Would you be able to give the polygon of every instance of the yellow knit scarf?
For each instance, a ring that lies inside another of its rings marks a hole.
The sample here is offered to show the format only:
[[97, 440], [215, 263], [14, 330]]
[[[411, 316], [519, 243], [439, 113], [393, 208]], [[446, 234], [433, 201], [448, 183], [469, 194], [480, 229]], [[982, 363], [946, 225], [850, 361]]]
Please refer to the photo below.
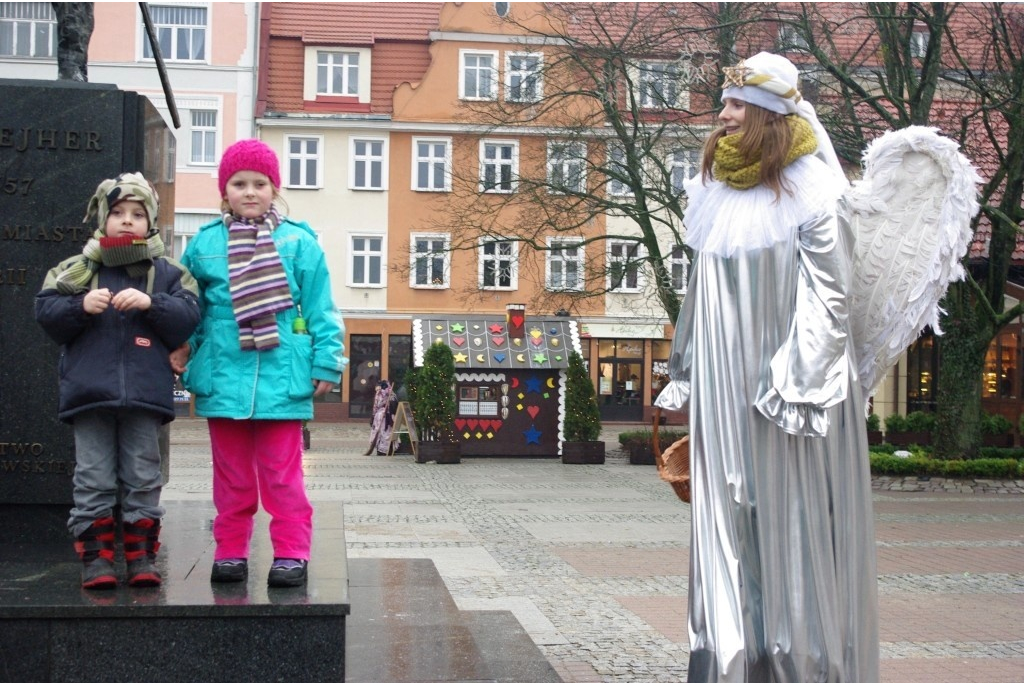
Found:
[[[756, 154], [757, 161], [747, 164], [739, 150], [742, 133], [723, 136], [718, 142], [714, 153], [713, 176], [733, 188], [742, 190], [752, 188], [758, 184], [760, 177], [760, 153]], [[795, 115], [789, 115], [785, 117], [792, 134], [792, 142], [783, 166], [787, 166], [801, 156], [813, 153], [818, 146], [812, 127], [802, 118]]]

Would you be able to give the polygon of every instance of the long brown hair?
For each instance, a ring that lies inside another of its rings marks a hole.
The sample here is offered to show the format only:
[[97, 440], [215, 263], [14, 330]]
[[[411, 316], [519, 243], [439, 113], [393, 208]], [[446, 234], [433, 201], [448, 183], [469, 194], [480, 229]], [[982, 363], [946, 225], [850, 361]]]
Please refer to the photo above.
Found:
[[[792, 134], [784, 115], [776, 113], [756, 105], [745, 103], [745, 113], [741, 139], [738, 147], [747, 165], [760, 161], [759, 183], [774, 191], [777, 199], [784, 189], [782, 172], [787, 154], [792, 144]], [[702, 162], [702, 180], [706, 182], [713, 177], [714, 154], [719, 140], [727, 134], [725, 128], [718, 128], [710, 135], [704, 146]]]

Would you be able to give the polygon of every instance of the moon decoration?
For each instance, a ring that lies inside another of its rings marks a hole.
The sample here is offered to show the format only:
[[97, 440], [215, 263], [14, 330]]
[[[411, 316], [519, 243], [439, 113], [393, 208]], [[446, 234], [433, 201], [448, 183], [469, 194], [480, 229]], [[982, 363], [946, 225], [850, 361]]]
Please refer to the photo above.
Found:
[[554, 382], [554, 378], [550, 377], [546, 380], [547, 387], [552, 388], [552, 389], [556, 387]]
[[524, 353], [521, 353], [516, 355], [516, 360], [520, 363], [525, 363]]

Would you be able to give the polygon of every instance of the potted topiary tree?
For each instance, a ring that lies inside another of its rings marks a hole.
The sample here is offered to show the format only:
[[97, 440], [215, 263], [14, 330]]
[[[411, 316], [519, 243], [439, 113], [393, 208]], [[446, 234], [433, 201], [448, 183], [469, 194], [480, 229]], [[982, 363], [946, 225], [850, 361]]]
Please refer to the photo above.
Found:
[[417, 463], [435, 462], [448, 464], [461, 462], [461, 448], [454, 431], [455, 407], [455, 372], [454, 359], [450, 348], [442, 343], [435, 343], [425, 352], [423, 366], [414, 374], [415, 380], [414, 389], [411, 393], [414, 420], [416, 424], [419, 440], [416, 459]]
[[574, 351], [569, 356], [565, 387], [565, 416], [563, 428], [562, 462], [568, 464], [603, 464], [605, 460], [605, 443], [599, 439], [601, 428], [600, 413], [593, 384], [580, 354]]
[[883, 435], [880, 429], [881, 425], [880, 417], [874, 413], [870, 413], [866, 419], [868, 443], [872, 445], [882, 444], [883, 440]]

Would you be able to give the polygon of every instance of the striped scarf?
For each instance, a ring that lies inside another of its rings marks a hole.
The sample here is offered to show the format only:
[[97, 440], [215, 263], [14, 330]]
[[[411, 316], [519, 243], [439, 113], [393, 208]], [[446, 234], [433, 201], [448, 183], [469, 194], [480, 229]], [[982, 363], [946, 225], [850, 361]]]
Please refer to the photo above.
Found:
[[235, 317], [239, 327], [240, 347], [244, 350], [266, 350], [276, 348], [280, 344], [277, 328], [276, 313], [290, 309], [293, 305], [291, 293], [281, 260], [271, 235], [283, 218], [272, 206], [267, 214], [252, 220], [243, 219], [230, 213], [224, 214], [224, 222], [228, 227], [228, 252], [229, 286]]

